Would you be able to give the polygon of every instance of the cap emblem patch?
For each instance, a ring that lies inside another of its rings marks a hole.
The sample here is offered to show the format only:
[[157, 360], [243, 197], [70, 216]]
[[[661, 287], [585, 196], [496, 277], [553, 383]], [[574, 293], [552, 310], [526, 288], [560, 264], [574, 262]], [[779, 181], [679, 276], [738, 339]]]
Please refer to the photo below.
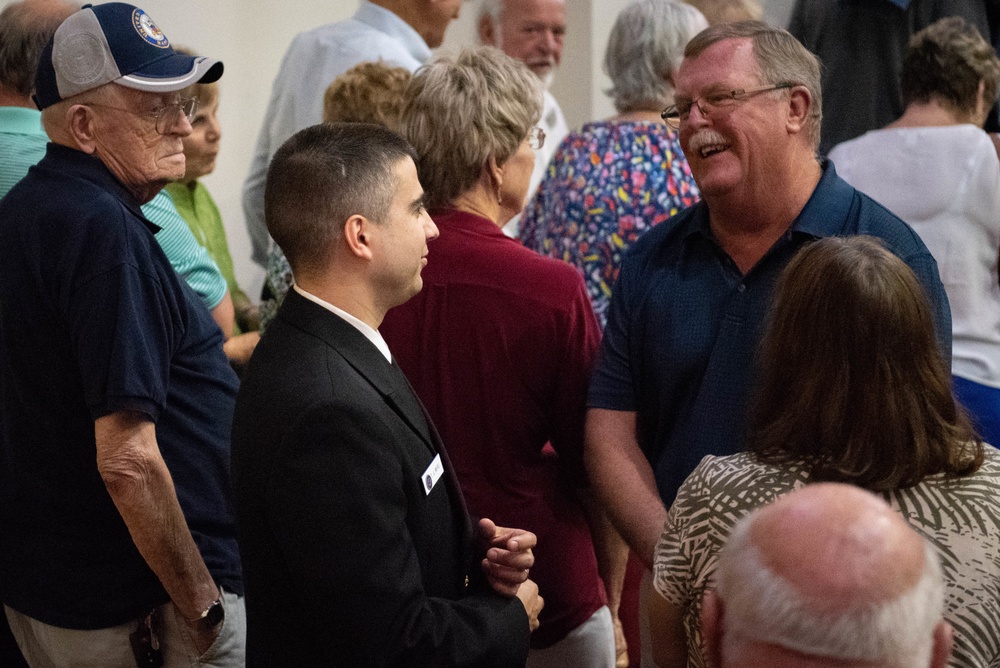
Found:
[[137, 8], [133, 11], [132, 18], [133, 26], [139, 34], [147, 43], [160, 48], [169, 48], [170, 44], [167, 38], [143, 10]]

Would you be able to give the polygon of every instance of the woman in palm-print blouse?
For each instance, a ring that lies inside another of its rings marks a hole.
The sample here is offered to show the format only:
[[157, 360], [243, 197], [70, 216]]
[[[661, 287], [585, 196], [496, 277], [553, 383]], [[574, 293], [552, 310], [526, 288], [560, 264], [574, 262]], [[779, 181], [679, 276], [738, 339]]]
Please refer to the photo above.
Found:
[[788, 266], [778, 283], [769, 324], [759, 352], [759, 382], [751, 407], [746, 452], [726, 457], [706, 457], [679, 489], [655, 553], [653, 600], [650, 623], [659, 642], [660, 666], [701, 666], [699, 617], [702, 594], [711, 585], [718, 553], [735, 523], [752, 510], [815, 480], [847, 482], [880, 494], [938, 551], [946, 584], [946, 619], [956, 631], [951, 666], [978, 668], [1000, 665], [1000, 452], [980, 440], [952, 395], [949, 368], [939, 353], [927, 299], [909, 267], [870, 237], [825, 238], [804, 247]]

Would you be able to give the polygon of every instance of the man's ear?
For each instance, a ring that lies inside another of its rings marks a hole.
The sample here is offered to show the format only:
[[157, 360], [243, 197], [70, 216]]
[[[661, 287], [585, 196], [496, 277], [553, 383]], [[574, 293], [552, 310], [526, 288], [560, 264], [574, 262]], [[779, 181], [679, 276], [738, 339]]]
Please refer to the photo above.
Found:
[[493, 46], [497, 46], [496, 33], [497, 29], [493, 17], [488, 13], [484, 13], [480, 18], [478, 25], [478, 34], [480, 42], [485, 45]]
[[808, 89], [804, 86], [797, 85], [791, 88], [786, 126], [790, 133], [795, 134], [802, 132], [809, 120], [810, 111], [814, 102]]
[[359, 258], [367, 260], [371, 260], [373, 256], [371, 244], [374, 224], [365, 217], [358, 213], [349, 217], [345, 223], [343, 231], [344, 240], [350, 253]]
[[66, 125], [71, 139], [79, 150], [88, 154], [94, 154], [97, 148], [97, 142], [94, 124], [95, 115], [90, 107], [82, 104], [75, 104], [66, 109]]
[[953, 644], [953, 639], [954, 631], [950, 624], [942, 620], [937, 625], [934, 630], [932, 657], [931, 668], [945, 668], [951, 655]]
[[717, 597], [713, 589], [706, 589], [703, 595], [701, 611], [702, 647], [703, 655], [709, 659], [711, 666], [718, 668], [722, 667], [721, 652], [722, 639], [724, 631], [724, 604]]

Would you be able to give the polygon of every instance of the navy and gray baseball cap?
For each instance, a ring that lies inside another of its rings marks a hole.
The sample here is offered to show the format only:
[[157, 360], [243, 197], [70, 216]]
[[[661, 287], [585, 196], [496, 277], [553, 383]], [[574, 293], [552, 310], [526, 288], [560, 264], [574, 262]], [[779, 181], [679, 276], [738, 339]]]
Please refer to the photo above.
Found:
[[204, 57], [182, 55], [175, 52], [167, 38], [143, 10], [120, 1], [86, 6], [66, 19], [59, 27], [43, 52], [36, 76], [35, 103], [41, 110], [60, 101], [111, 82], [134, 89], [151, 92], [171, 92], [183, 89], [195, 83], [210, 83], [219, 79], [224, 71], [222, 62]]

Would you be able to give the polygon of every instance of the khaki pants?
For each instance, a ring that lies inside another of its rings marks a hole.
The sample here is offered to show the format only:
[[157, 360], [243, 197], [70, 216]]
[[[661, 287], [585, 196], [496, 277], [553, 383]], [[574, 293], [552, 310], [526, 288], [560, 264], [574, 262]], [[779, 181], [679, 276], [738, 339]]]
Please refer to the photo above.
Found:
[[[137, 628], [138, 620], [113, 627], [96, 630], [75, 630], [48, 625], [4, 606], [12, 633], [31, 668], [136, 668], [136, 662], [128, 636]], [[223, 592], [224, 621], [218, 637], [205, 654], [198, 656], [186, 625], [171, 602], [159, 607], [161, 623], [158, 636], [164, 660], [164, 668], [193, 668], [198, 667], [227, 668], [243, 668], [245, 664], [246, 626], [244, 600], [232, 593]]]
[[616, 659], [613, 624], [608, 606], [602, 606], [589, 619], [569, 633], [564, 639], [547, 648], [530, 650], [525, 668], [614, 668]]

